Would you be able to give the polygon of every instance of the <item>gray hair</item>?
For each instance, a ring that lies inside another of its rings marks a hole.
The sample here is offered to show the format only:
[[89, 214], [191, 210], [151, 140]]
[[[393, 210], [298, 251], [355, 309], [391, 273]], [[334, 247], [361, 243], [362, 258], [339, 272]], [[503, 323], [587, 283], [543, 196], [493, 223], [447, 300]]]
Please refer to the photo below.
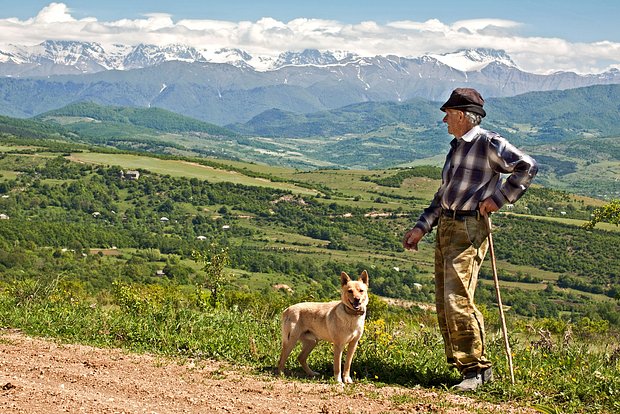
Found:
[[482, 116], [476, 113], [471, 112], [467, 111], [464, 111], [464, 115], [473, 126], [476, 126], [480, 124], [482, 120]]

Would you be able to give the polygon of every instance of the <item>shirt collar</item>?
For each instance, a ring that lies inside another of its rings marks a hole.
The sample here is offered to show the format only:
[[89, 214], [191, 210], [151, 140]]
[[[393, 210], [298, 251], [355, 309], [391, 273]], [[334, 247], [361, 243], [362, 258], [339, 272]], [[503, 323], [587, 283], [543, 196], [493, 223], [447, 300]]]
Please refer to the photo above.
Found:
[[466, 142], [471, 142], [474, 138], [474, 137], [480, 133], [481, 129], [479, 125], [476, 125], [461, 137], [462, 140]]

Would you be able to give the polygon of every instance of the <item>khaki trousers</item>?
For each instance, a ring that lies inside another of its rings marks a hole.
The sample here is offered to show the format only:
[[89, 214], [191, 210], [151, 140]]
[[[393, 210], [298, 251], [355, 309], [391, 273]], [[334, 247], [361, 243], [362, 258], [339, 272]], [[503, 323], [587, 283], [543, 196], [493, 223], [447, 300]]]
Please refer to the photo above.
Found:
[[485, 358], [485, 336], [483, 316], [474, 304], [474, 294], [478, 279], [478, 273], [488, 247], [488, 231], [483, 218], [467, 217], [455, 219], [443, 216], [439, 219], [435, 252], [435, 263], [436, 307], [439, 325], [444, 341], [445, 351], [448, 362], [454, 365], [461, 373], [488, 368], [492, 364]]

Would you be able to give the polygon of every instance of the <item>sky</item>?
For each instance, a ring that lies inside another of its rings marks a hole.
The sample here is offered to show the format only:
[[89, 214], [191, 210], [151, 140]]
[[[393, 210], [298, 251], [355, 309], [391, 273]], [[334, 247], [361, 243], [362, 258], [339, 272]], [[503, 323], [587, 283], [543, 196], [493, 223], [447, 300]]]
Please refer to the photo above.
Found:
[[55, 2], [28, 0], [5, 0], [0, 8], [0, 46], [9, 44], [34, 45], [46, 40], [75, 40], [97, 42], [105, 46], [116, 43], [133, 45], [141, 43], [162, 45], [176, 43], [191, 45], [199, 49], [240, 48], [252, 54], [275, 56], [286, 50], [298, 51], [308, 48], [323, 50], [345, 50], [368, 56], [394, 54], [407, 57], [454, 52], [461, 49], [486, 48], [504, 50], [522, 70], [543, 74], [558, 71], [572, 71], [580, 73], [598, 73], [614, 68], [620, 68], [620, 0], [424, 0], [302, 0], [175, 0], [68, 0]]

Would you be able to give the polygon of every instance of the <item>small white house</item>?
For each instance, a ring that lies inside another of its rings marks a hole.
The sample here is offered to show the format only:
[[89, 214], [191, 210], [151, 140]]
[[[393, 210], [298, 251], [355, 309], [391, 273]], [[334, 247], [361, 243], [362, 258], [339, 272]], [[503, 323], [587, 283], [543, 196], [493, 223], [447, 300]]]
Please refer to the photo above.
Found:
[[165, 223], [165, 222], [169, 222], [169, 218], [165, 217], [161, 217], [160, 220], [160, 222]]
[[140, 176], [140, 175], [139, 171], [135, 170], [128, 170], [124, 175], [125, 178], [129, 180], [138, 180]]
[[207, 239], [207, 237], [202, 235], [200, 235], [195, 238], [198, 240], [203, 241]]
[[9, 216], [3, 213], [1, 213], [0, 216], [0, 220], [8, 220], [9, 218]]

